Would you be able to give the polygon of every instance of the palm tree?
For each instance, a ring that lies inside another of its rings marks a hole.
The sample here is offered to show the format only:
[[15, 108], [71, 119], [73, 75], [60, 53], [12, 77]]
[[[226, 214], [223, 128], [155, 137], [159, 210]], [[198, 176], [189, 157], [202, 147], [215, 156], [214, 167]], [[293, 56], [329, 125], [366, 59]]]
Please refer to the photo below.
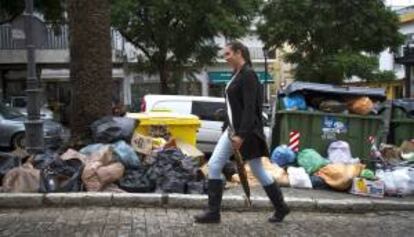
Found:
[[72, 86], [72, 108], [71, 121], [72, 141], [77, 141], [89, 136], [88, 127], [92, 122], [101, 117], [111, 113], [112, 83], [112, 63], [110, 27], [110, 5], [109, 0], [68, 0], [68, 13], [70, 37], [70, 78]]

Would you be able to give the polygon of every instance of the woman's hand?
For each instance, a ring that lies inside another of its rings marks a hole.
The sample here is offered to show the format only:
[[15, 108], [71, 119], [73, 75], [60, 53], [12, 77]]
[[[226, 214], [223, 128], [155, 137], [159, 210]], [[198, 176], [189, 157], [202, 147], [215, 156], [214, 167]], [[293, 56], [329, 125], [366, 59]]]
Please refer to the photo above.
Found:
[[240, 150], [241, 146], [242, 146], [243, 140], [241, 137], [237, 136], [232, 136], [232, 146], [234, 150]]

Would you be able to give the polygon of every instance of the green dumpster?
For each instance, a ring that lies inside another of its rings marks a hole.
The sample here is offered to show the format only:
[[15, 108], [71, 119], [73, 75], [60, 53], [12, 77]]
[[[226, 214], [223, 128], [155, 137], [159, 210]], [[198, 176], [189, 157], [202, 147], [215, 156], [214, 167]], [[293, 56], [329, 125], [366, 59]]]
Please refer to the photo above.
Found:
[[414, 139], [414, 99], [400, 99], [398, 100], [394, 100], [392, 104], [392, 116], [390, 128], [389, 143], [396, 144], [394, 145], [400, 146], [404, 140], [409, 140]]
[[281, 144], [289, 144], [289, 133], [297, 130], [300, 134], [300, 149], [308, 148], [312, 148], [319, 152], [322, 156], [327, 156], [326, 151], [331, 142], [337, 140], [342, 140], [346, 141], [350, 144], [352, 155], [358, 157], [362, 160], [369, 159], [369, 155], [371, 146], [368, 140], [369, 136], [379, 136], [383, 125], [382, 116], [365, 116], [346, 114], [339, 114], [318, 112], [298, 111], [291, 111], [283, 110], [276, 113], [276, 123], [272, 135], [272, 149]]
[[305, 110], [287, 110], [282, 107], [282, 97], [291, 93], [302, 93], [307, 99], [315, 97], [344, 98], [348, 98], [358, 96], [369, 96], [372, 100], [381, 101], [385, 101], [385, 89], [379, 89], [360, 88], [346, 87], [338, 87], [326, 84], [294, 82], [279, 94], [277, 108], [273, 116], [274, 124], [272, 128], [272, 133], [271, 150], [282, 144], [289, 144], [289, 133], [296, 131], [300, 133], [300, 150], [307, 148], [312, 148], [319, 152], [322, 156], [327, 156], [327, 148], [332, 141], [341, 140], [348, 142], [350, 145], [352, 156], [360, 158], [365, 163], [369, 163], [371, 145], [367, 139], [371, 136], [378, 137], [382, 135], [384, 122], [383, 115], [361, 115], [341, 113], [328, 113], [316, 110], [311, 111]]

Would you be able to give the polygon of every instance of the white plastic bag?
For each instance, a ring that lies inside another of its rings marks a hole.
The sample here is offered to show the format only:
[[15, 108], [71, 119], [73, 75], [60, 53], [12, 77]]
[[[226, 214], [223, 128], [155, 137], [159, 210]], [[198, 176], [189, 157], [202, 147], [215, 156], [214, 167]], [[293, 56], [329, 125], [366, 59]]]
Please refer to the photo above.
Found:
[[344, 141], [336, 141], [334, 142], [333, 142], [329, 145], [327, 153], [328, 153], [328, 158], [331, 162], [332, 163], [353, 164], [360, 163], [360, 160], [357, 158], [353, 159], [351, 153], [350, 147], [348, 143]]
[[414, 194], [414, 169], [409, 167], [403, 167], [395, 170], [393, 172], [394, 181], [397, 186], [397, 187], [399, 194], [403, 195], [404, 196]]
[[384, 182], [385, 190], [385, 194], [390, 196], [394, 196], [399, 195], [398, 192], [397, 187], [394, 180], [392, 171], [390, 170], [385, 170], [387, 171], [381, 170], [377, 170], [376, 173], [376, 177], [383, 181]]
[[379, 170], [376, 171], [376, 176], [385, 182], [385, 193], [390, 196], [401, 195], [405, 196], [414, 194], [414, 168], [406, 167], [398, 167], [393, 170], [385, 170], [387, 171]]
[[289, 167], [287, 170], [290, 186], [296, 188], [312, 188], [312, 184], [309, 175], [308, 175], [303, 167]]

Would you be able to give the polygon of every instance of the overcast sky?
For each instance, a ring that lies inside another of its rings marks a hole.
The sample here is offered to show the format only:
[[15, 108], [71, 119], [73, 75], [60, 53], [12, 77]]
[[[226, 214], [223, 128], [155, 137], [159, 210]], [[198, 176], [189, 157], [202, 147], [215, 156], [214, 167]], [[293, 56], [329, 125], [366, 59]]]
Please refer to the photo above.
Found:
[[414, 5], [414, 0], [387, 0], [385, 1], [387, 5], [396, 6], [405, 6]]

